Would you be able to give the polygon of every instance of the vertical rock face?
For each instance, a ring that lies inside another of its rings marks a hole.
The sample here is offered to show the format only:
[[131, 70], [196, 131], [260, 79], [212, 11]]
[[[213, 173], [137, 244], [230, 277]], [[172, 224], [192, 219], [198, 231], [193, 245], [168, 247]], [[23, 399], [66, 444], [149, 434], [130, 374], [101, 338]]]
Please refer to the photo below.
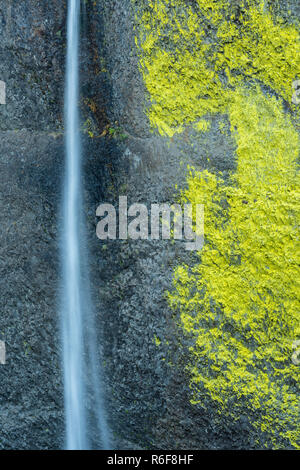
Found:
[[[116, 241], [104, 243], [99, 241], [99, 272], [100, 302], [99, 309], [105, 334], [103, 339], [106, 375], [112, 428], [115, 432], [117, 447], [170, 448], [256, 448], [262, 446], [273, 447], [266, 433], [256, 431], [251, 424], [248, 407], [243, 405], [237, 420], [218, 415], [215, 401], [190, 405], [189, 377], [185, 373], [188, 347], [193, 345], [180, 334], [176, 324], [181, 320], [173, 315], [166, 300], [165, 291], [171, 288], [174, 267], [184, 263], [193, 264], [193, 257], [186, 253], [181, 243], [142, 241]], [[150, 103], [140, 72], [134, 36], [139, 33], [135, 20], [141, 6], [147, 4], [150, 17], [153, 12], [146, 1], [115, 0], [111, 2], [100, 2], [99, 9], [103, 18], [103, 45], [111, 92], [107, 118], [125, 137], [114, 152], [111, 159], [112, 171], [108, 176], [110, 183], [104, 190], [103, 201], [117, 204], [119, 195], [127, 195], [129, 203], [142, 202], [148, 205], [155, 202], [174, 202], [178, 196], [175, 187], [184, 188], [186, 184], [186, 168], [189, 163], [198, 170], [206, 170], [215, 174], [221, 172], [224, 179], [237, 167], [236, 143], [230, 134], [230, 123], [226, 114], [214, 113], [209, 116], [210, 130], [200, 134], [187, 125], [185, 131], [170, 138], [161, 138], [156, 131], [152, 132], [145, 112]], [[299, 15], [299, 4], [295, 1], [283, 2], [261, 2], [260, 8], [271, 8], [273, 13], [283, 18], [283, 24], [292, 24]], [[161, 12], [161, 22], [149, 21], [149, 50], [156, 32], [152, 24], [157, 24], [160, 30], [159, 41], [163, 50], [170, 51], [172, 28], [164, 25], [165, 14]], [[157, 86], [153, 104], [158, 95], [162, 121], [172, 107], [168, 85], [159, 89], [161, 82]], [[228, 16], [239, 29], [240, 8], [233, 0], [229, 6]], [[206, 27], [205, 44], [214, 43], [214, 29]], [[153, 2], [168, 4], [168, 16], [173, 18], [176, 2]], [[181, 1], [176, 3], [196, 6], [200, 3], [206, 9], [205, 2], [187, 2]], [[279, 445], [289, 447], [290, 442], [282, 440]], [[273, 96], [272, 86], [263, 90]], [[220, 75], [220, 83], [226, 83], [226, 76]], [[156, 82], [154, 70], [151, 79]], [[149, 78], [148, 92], [152, 85]], [[250, 85], [246, 77], [244, 83]]]
[[[213, 419], [213, 409], [206, 412], [191, 405], [187, 378], [184, 371], [185, 365], [180, 346], [184, 339], [178, 337], [176, 322], [167, 303], [165, 293], [171, 287], [173, 271], [176, 264], [188, 259], [183, 243], [144, 241], [116, 241], [105, 243], [97, 241], [102, 252], [99, 259], [100, 310], [103, 320], [105, 334], [103, 340], [111, 425], [116, 437], [116, 447], [127, 448], [205, 448], [242, 447], [248, 444], [246, 437], [242, 438], [237, 429], [217, 429]], [[128, 195], [128, 205], [134, 202], [144, 203], [150, 208], [151, 203], [176, 202], [175, 184], [182, 188], [185, 184], [187, 164], [191, 163], [199, 168], [213, 168], [225, 173], [235, 168], [234, 145], [229, 138], [217, 132], [218, 118], [214, 119], [209, 137], [201, 137], [191, 130], [171, 141], [152, 132], [145, 112], [148, 100], [140, 72], [134, 37], [134, 17], [137, 10], [133, 1], [103, 2], [101, 8], [104, 25], [104, 51], [111, 88], [111, 99], [108, 111], [109, 120], [121, 129], [125, 137], [112, 156], [113, 173], [108, 175], [110, 183], [105, 194], [105, 201], [117, 204], [119, 195]]]
[[[178, 319], [170, 310], [164, 293], [170, 288], [175, 266], [192, 260], [181, 242], [157, 241], [99, 241], [95, 234], [97, 205], [103, 202], [117, 205], [120, 194], [128, 196], [128, 203], [177, 202], [175, 185], [182, 189], [186, 184], [187, 165], [222, 173], [225, 178], [236, 166], [236, 145], [230, 135], [230, 123], [226, 117], [214, 115], [209, 132], [202, 134], [191, 128], [169, 140], [151, 131], [146, 111], [149, 101], [140, 71], [135, 42], [135, 16], [142, 2], [127, 0], [100, 0], [96, 2], [83, 2], [81, 71], [82, 93], [81, 101], [84, 160], [86, 215], [90, 248], [89, 261], [100, 342], [99, 351], [103, 367], [107, 409], [115, 448], [198, 449], [256, 448], [246, 411], [236, 423], [217, 417], [213, 404], [209, 407], [190, 405], [189, 379], [185, 374], [186, 358], [183, 353], [190, 344], [179, 334]], [[6, 342], [7, 365], [0, 365], [0, 449], [62, 448], [64, 436], [58, 305], [59, 273], [59, 208], [63, 168], [63, 108], [66, 2], [29, 0], [22, 1], [0, 0], [0, 79], [7, 83], [6, 105], [0, 105], [0, 215], [1, 219], [0, 246], [0, 339]], [[287, 20], [290, 10], [297, 16], [298, 1], [275, 1], [272, 7]], [[218, 132], [221, 119], [225, 132]]]
[[7, 105], [1, 109], [1, 130], [17, 130], [22, 128], [42, 132], [59, 130], [62, 125], [62, 117], [61, 112], [63, 101], [64, 57], [65, 2], [51, 1], [51, 5], [38, 0], [19, 2], [10, 0], [0, 3], [0, 25], [1, 43], [0, 47], [1, 61], [1, 79], [7, 83]]
[[[6, 365], [0, 366], [0, 449], [51, 449], [64, 447], [63, 394], [61, 355], [59, 305], [60, 273], [59, 250], [62, 184], [64, 168], [63, 115], [67, 1], [46, 2], [35, 0], [20, 2], [2, 0], [0, 4], [0, 80], [6, 83], [6, 105], [0, 105], [0, 134], [1, 144], [0, 167], [0, 216], [1, 220], [0, 263], [1, 270], [0, 323], [0, 339], [6, 344]], [[100, 72], [102, 66], [98, 59], [98, 49], [102, 40], [100, 15], [83, 2], [81, 22], [82, 30], [82, 50], [81, 64], [83, 141], [86, 137], [84, 166], [86, 176], [85, 193], [87, 218], [91, 240], [95, 239], [94, 212], [102, 192], [102, 182], [108, 179], [111, 157], [114, 145], [99, 139], [92, 140], [87, 132], [93, 132], [98, 136], [107, 124], [104, 106], [109, 92]]]
[[65, 2], [53, 2], [29, 1], [19, 2], [3, 0], [0, 4], [0, 78], [6, 83], [6, 105], [0, 105], [0, 134], [1, 144], [0, 167], [1, 260], [0, 333], [1, 339], [6, 342], [7, 358], [6, 365], [0, 366], [0, 448], [36, 449], [61, 447], [63, 434], [61, 370], [59, 352], [59, 322], [57, 305], [58, 279], [58, 239], [57, 224], [63, 162], [62, 119], [64, 72], [64, 50]]

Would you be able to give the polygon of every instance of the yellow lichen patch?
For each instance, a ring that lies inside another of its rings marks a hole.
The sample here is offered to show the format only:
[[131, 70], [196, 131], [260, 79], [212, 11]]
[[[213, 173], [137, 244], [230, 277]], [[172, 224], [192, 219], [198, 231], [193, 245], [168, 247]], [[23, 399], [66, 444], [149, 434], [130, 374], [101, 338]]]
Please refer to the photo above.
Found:
[[138, 30], [136, 41], [140, 54], [140, 60], [144, 81], [151, 100], [149, 116], [152, 127], [157, 129], [163, 135], [171, 136], [177, 132], [182, 132], [185, 126], [198, 120], [207, 115], [224, 110], [228, 102], [228, 89], [239, 86], [247, 80], [265, 84], [290, 103], [292, 95], [292, 81], [300, 76], [299, 33], [295, 26], [282, 25], [275, 22], [271, 14], [257, 1], [248, 1], [245, 8], [242, 1], [237, 16], [231, 15], [230, 20], [224, 19], [224, 13], [229, 11], [230, 1], [197, 0], [195, 8], [188, 7], [184, 0], [152, 0], [137, 18]]
[[[213, 399], [220, 403], [220, 408], [223, 412], [234, 393], [241, 401], [232, 406], [230, 413], [237, 414], [245, 404], [253, 409], [260, 409], [260, 420], [253, 423], [262, 430], [289, 440], [297, 447], [297, 423], [299, 410], [296, 392], [298, 373], [297, 367], [291, 361], [293, 340], [300, 335], [299, 310], [300, 249], [297, 228], [300, 212], [299, 176], [297, 172], [298, 136], [290, 121], [275, 98], [264, 96], [258, 89], [250, 92], [243, 89], [234, 93], [228, 110], [237, 145], [238, 164], [237, 171], [232, 177], [229, 186], [220, 178], [207, 172], [190, 172], [188, 189], [183, 193], [184, 200], [194, 203], [205, 203], [206, 217], [205, 229], [207, 241], [199, 262], [189, 274], [187, 267], [177, 268], [174, 279], [175, 291], [169, 295], [170, 304], [180, 309], [183, 329], [194, 335], [195, 344], [192, 349], [194, 360], [190, 367], [194, 396], [193, 401], [197, 401], [198, 386], [201, 382]], [[275, 436], [273, 442], [276, 447]]]
[[282, 26], [275, 24], [270, 12], [253, 7], [243, 10], [239, 18], [242, 25], [240, 28], [228, 24], [224, 22], [221, 23], [217, 35], [224, 45], [221, 51], [216, 53], [216, 70], [226, 69], [231, 85], [239, 83], [247, 77], [263, 82], [283, 97], [290, 102], [292, 95], [291, 83], [295, 77], [300, 76], [299, 39], [299, 33], [294, 26]]
[[[141, 52], [141, 65], [144, 81], [152, 103], [149, 114], [151, 125], [164, 135], [171, 136], [178, 132], [182, 132], [185, 125], [194, 122], [197, 129], [197, 121], [203, 127], [202, 116], [220, 111], [224, 107], [222, 98], [222, 83], [213, 70], [207, 67], [206, 57], [211, 49], [211, 45], [206, 44], [203, 30], [197, 15], [191, 8], [187, 8], [183, 0], [149, 1], [149, 9], [144, 12], [139, 20], [139, 33], [136, 42]], [[206, 13], [210, 15], [205, 8]]]
[[[192, 403], [203, 402], [204, 395], [214, 400], [220, 412], [236, 419], [245, 409], [249, 409], [249, 419], [258, 432], [257, 445], [265, 445], [268, 435], [274, 449], [290, 445], [299, 449], [298, 400], [299, 370], [292, 360], [293, 344], [300, 336], [299, 313], [299, 224], [300, 200], [297, 161], [299, 154], [299, 139], [295, 124], [296, 108], [291, 105], [292, 83], [300, 74], [299, 47], [299, 32], [296, 27], [284, 24], [267, 10], [265, 1], [241, 1], [235, 10], [230, 1], [197, 0], [191, 8], [182, 0], [159, 0], [150, 2], [138, 19], [139, 27], [137, 38], [143, 76], [151, 101], [149, 112], [150, 123], [162, 134], [170, 136], [190, 125], [200, 132], [208, 131], [211, 115], [218, 113], [228, 114], [232, 137], [236, 144], [237, 170], [226, 180], [208, 171], [189, 171], [188, 188], [182, 194], [183, 202], [205, 205], [205, 244], [197, 264], [178, 266], [174, 274], [174, 290], [169, 293], [170, 306], [180, 311], [182, 332], [192, 337], [190, 361], [187, 366], [191, 376]], [[224, 132], [224, 125], [220, 124], [220, 132]]]

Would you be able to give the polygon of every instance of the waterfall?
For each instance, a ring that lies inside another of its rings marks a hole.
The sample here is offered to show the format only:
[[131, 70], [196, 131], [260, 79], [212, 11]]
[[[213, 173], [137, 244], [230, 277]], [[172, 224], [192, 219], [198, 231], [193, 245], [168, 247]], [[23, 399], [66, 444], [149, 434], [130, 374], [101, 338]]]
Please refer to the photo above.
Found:
[[63, 262], [64, 301], [63, 306], [63, 342], [65, 409], [67, 449], [83, 449], [87, 447], [86, 436], [86, 420], [84, 406], [83, 363], [84, 346], [83, 341], [83, 322], [80, 255], [79, 237], [80, 233], [80, 214], [82, 210], [80, 172], [81, 174], [81, 156], [79, 132], [79, 114], [78, 110], [79, 90], [78, 62], [79, 44], [79, 26], [80, 0], [69, 0], [67, 27], [67, 51], [66, 74], [65, 109], [66, 151], [66, 161], [63, 216]]
[[75, 450], [90, 449], [89, 424], [92, 414], [97, 430], [93, 430], [93, 441], [97, 440], [99, 448], [109, 449], [109, 436], [104, 411], [101, 386], [101, 372], [98, 365], [99, 359], [97, 353], [94, 320], [88, 277], [86, 270], [86, 245], [85, 241], [81, 175], [82, 157], [80, 138], [79, 120], [79, 70], [80, 0], [68, 0], [67, 39], [66, 81], [65, 90], [65, 138], [66, 158], [63, 199], [62, 256], [63, 271], [62, 300], [61, 316], [62, 324], [64, 386], [65, 419], [66, 423], [66, 448]]

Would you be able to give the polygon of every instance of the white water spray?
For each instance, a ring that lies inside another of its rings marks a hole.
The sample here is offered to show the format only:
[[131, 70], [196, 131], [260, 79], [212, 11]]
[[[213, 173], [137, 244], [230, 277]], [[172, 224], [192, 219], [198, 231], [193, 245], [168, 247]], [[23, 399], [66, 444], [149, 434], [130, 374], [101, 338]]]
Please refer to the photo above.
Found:
[[[109, 437], [103, 407], [99, 368], [97, 367], [96, 338], [87, 276], [83, 275], [84, 265], [82, 253], [86, 253], [84, 235], [82, 228], [83, 213], [81, 175], [81, 151], [79, 129], [79, 74], [80, 0], [69, 0], [68, 5], [65, 108], [66, 151], [66, 163], [64, 187], [62, 248], [63, 270], [62, 332], [63, 338], [64, 393], [65, 407], [66, 433], [66, 448], [76, 450], [86, 449], [90, 448], [88, 422], [88, 413], [97, 424], [93, 437], [94, 443], [98, 438], [100, 448], [109, 449]], [[89, 403], [90, 411], [85, 410]]]

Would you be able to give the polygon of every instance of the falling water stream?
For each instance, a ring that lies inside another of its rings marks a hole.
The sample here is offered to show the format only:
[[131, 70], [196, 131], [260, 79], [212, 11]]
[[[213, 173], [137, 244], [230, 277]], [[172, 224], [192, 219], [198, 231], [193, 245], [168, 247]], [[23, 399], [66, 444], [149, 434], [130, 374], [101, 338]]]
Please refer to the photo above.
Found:
[[[109, 439], [102, 398], [100, 361], [97, 353], [95, 327], [95, 322], [88, 278], [86, 271], [86, 245], [85, 241], [81, 175], [82, 171], [82, 155], [79, 128], [79, 74], [80, 0], [68, 0], [66, 79], [65, 100], [66, 161], [64, 187], [62, 242], [63, 279], [62, 322], [64, 385], [65, 414], [66, 426], [66, 448], [76, 450], [87, 449], [91, 447], [91, 442], [99, 448], [109, 449]], [[94, 423], [91, 430], [91, 422]]]

